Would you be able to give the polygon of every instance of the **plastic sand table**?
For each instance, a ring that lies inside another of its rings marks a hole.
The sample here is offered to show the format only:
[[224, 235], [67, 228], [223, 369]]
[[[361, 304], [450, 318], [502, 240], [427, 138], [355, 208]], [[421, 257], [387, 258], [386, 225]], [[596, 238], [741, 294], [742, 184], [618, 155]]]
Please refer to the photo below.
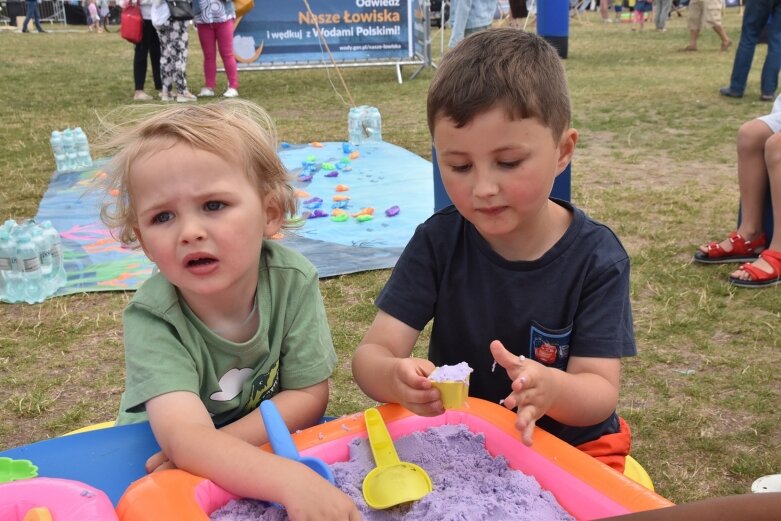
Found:
[[[349, 443], [349, 460], [332, 464], [336, 485], [353, 499], [365, 520], [405, 520], [434, 519], [443, 521], [461, 519], [502, 519], [546, 521], [575, 519], [558, 504], [552, 493], [542, 489], [535, 478], [510, 468], [503, 456], [493, 457], [486, 451], [484, 435], [470, 432], [464, 425], [442, 425], [401, 437], [394, 442], [400, 458], [421, 466], [430, 476], [434, 486], [433, 491], [421, 500], [384, 510], [372, 510], [366, 505], [361, 492], [362, 481], [375, 465], [368, 442], [365, 438], [357, 438]], [[217, 521], [277, 520], [288, 519], [285, 511], [266, 502], [242, 499], [231, 501], [211, 514], [210, 519]]]
[[[575, 518], [584, 521], [669, 506], [671, 502], [541, 429], [535, 429], [533, 446], [528, 447], [522, 444], [515, 426], [516, 414], [496, 404], [475, 398], [468, 398], [461, 408], [433, 417], [420, 417], [396, 404], [385, 404], [378, 407], [401, 458], [420, 464], [432, 478], [434, 491], [407, 510], [429, 503], [450, 478], [458, 478], [460, 474], [474, 473], [475, 464], [465, 463], [466, 451], [451, 448], [448, 458], [440, 455], [450, 467], [443, 482], [440, 471], [431, 467], [432, 462], [420, 458], [436, 451], [421, 448], [421, 440], [411, 443], [419, 454], [407, 452], [407, 441], [402, 442], [402, 438], [443, 426], [464, 427], [473, 434], [483, 438], [488, 454], [506, 459], [509, 467], [534, 477], [544, 489], [551, 492], [562, 507]], [[209, 516], [238, 497], [206, 479], [175, 469], [152, 473], [133, 482], [127, 489], [117, 505], [117, 513], [120, 521], [145, 521], [161, 519], [168, 521], [209, 521]], [[338, 465], [348, 463], [362, 442], [365, 450], [364, 475], [374, 464], [368, 450], [365, 414], [360, 412], [314, 426], [292, 435], [300, 454], [322, 458], [337, 473]], [[484, 476], [479, 485], [480, 497], [496, 495], [515, 486], [507, 476], [497, 483]], [[430, 513], [407, 514], [407, 519], [446, 519], [434, 511]], [[357, 480], [353, 497], [361, 498], [361, 483]], [[486, 515], [498, 520], [508, 516], [497, 511]], [[260, 449], [271, 452], [271, 447], [267, 444]], [[440, 451], [444, 442], [440, 438], [437, 443]], [[278, 508], [275, 515], [279, 516], [284, 510]]]

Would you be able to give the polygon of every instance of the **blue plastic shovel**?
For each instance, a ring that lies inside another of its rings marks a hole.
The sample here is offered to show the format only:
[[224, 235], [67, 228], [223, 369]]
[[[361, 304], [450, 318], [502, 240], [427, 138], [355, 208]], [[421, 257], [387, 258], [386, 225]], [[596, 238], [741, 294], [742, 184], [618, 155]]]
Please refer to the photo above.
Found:
[[291, 435], [278, 410], [271, 400], [263, 400], [260, 405], [260, 410], [271, 445], [275, 454], [302, 463], [326, 479], [333, 485], [335, 482], [331, 467], [322, 460], [316, 457], [300, 456]]

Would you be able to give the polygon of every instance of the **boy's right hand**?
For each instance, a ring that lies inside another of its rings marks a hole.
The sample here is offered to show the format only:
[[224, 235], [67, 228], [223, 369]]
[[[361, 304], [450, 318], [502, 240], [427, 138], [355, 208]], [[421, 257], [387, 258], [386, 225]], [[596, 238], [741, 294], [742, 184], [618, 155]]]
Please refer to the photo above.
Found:
[[288, 487], [290, 494], [283, 502], [286, 508], [288, 516], [291, 521], [361, 521], [360, 511], [350, 497], [311, 470], [299, 479], [294, 486]]
[[411, 358], [401, 358], [396, 361], [392, 383], [394, 396], [398, 398], [400, 404], [418, 416], [435, 416], [444, 413], [444, 407], [438, 390], [434, 388], [428, 377], [435, 369], [435, 365], [430, 361], [426, 359], [409, 357]]

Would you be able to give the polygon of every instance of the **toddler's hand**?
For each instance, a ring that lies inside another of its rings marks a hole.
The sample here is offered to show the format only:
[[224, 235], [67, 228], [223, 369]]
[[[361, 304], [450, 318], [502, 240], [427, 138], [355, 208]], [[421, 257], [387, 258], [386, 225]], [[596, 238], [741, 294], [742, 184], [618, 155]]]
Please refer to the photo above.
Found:
[[290, 500], [284, 502], [290, 521], [361, 521], [361, 516], [357, 507], [347, 495], [313, 472], [307, 472], [307, 476], [303, 479], [296, 481], [296, 486], [291, 488], [291, 495]]
[[503, 367], [512, 381], [512, 391], [502, 405], [511, 410], [517, 407], [517, 414], [516, 427], [522, 434], [522, 442], [528, 446], [532, 446], [532, 435], [536, 420], [543, 416], [551, 407], [556, 399], [557, 389], [551, 371], [555, 370], [546, 367], [533, 360], [522, 358], [508, 351], [500, 341], [496, 340], [491, 343], [490, 348], [493, 356], [497, 363]]
[[178, 468], [168, 459], [168, 457], [161, 451], [154, 454], [148, 458], [145, 464], [145, 468], [148, 474], [149, 473], [155, 472], [161, 470], [174, 469]]
[[410, 358], [398, 359], [395, 367], [393, 383], [393, 393], [398, 399], [400, 404], [419, 416], [434, 416], [444, 413], [443, 404], [438, 390], [433, 387], [428, 377], [435, 368], [434, 364], [425, 358]]

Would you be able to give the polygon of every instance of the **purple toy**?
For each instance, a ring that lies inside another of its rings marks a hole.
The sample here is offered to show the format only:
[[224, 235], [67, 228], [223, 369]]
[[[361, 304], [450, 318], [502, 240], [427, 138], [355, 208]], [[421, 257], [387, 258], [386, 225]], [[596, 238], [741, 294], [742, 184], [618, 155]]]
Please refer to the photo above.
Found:
[[314, 197], [303, 201], [303, 203], [302, 203], [304, 207], [310, 209], [314, 209], [318, 208], [322, 205], [323, 201], [323, 199], [318, 197]]
[[315, 209], [312, 213], [309, 214], [308, 219], [320, 218], [329, 216], [327, 215], [329, 214], [319, 209]]
[[400, 213], [400, 209], [399, 206], [395, 205], [385, 210], [385, 213], [387, 217], [392, 217], [396, 216]]

